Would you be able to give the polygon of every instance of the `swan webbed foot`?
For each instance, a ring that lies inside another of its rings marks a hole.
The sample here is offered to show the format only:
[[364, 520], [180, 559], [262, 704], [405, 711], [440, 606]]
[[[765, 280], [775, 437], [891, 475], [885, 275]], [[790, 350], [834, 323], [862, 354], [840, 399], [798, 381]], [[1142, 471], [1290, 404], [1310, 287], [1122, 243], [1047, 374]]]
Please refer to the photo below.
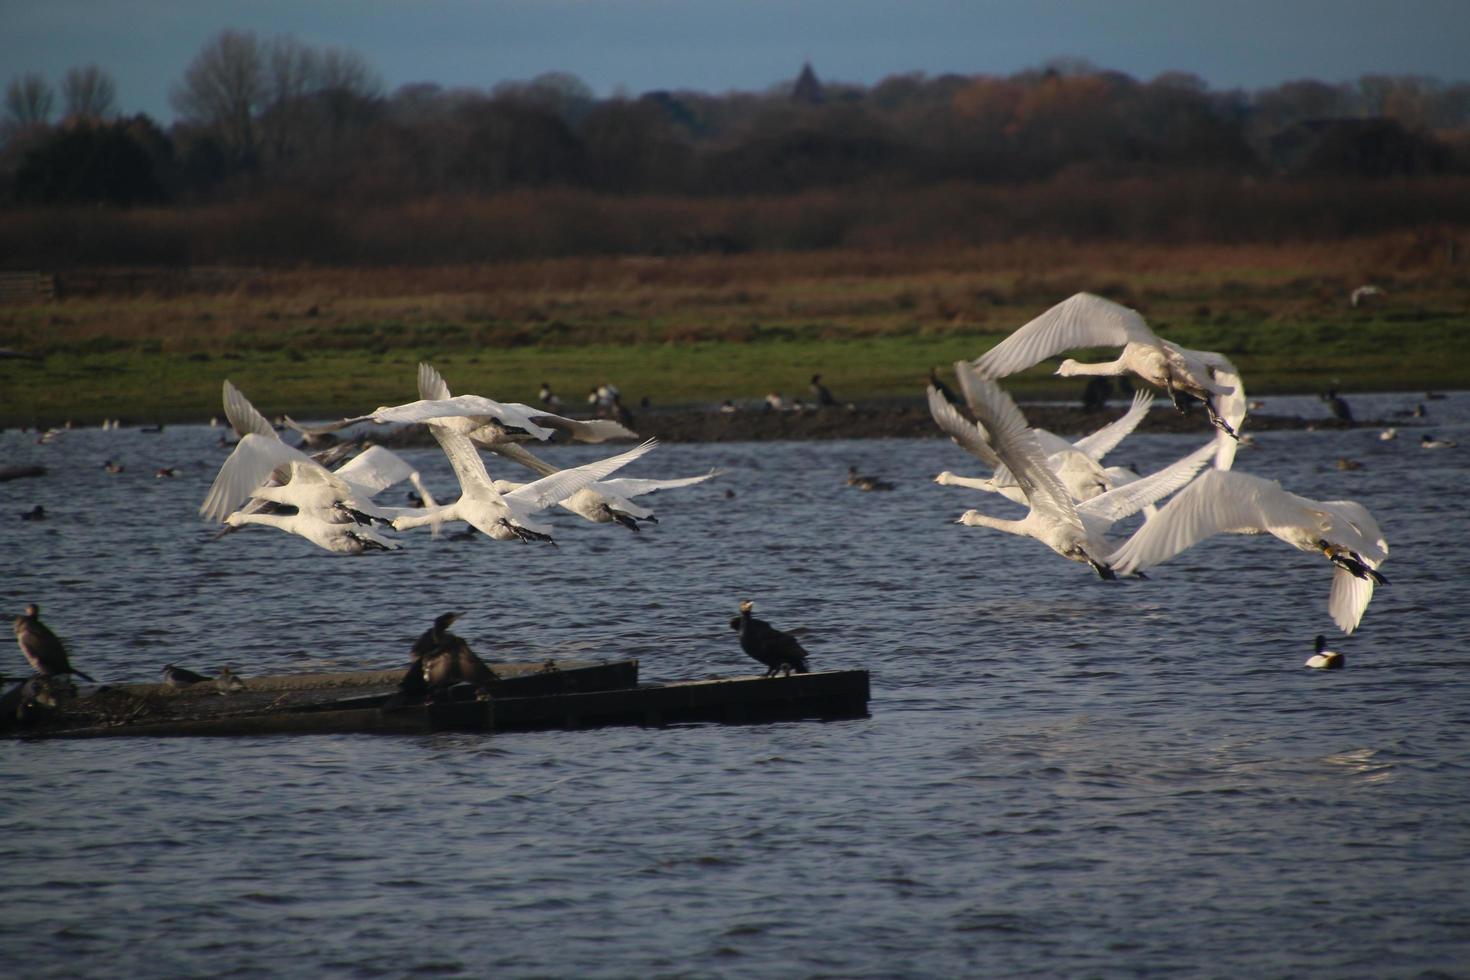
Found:
[[1096, 572], [1101, 579], [1111, 581], [1117, 578], [1116, 573], [1108, 566], [1089, 557], [1088, 562]]

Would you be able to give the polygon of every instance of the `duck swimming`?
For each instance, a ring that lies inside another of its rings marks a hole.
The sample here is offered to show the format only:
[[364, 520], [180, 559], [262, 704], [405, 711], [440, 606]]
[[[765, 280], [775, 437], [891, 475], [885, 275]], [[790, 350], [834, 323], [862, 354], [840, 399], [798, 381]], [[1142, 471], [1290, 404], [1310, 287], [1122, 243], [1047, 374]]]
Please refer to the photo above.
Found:
[[1318, 634], [1315, 639], [1315, 654], [1304, 663], [1306, 667], [1316, 669], [1342, 669], [1345, 665], [1344, 655], [1339, 652], [1326, 649], [1327, 642], [1324, 635]]

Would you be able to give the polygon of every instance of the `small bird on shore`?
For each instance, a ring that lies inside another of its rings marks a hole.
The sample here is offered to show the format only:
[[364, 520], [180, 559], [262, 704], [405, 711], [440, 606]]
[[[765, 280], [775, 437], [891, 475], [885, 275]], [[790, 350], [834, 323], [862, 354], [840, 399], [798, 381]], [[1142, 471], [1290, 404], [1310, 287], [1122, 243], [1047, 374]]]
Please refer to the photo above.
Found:
[[754, 605], [751, 600], [740, 602], [739, 615], [730, 620], [730, 627], [739, 633], [742, 648], [749, 656], [768, 667], [765, 677], [773, 677], [779, 671], [788, 676], [794, 671], [798, 673], [809, 673], [807, 659], [809, 655], [794, 637], [771, 626], [766, 622], [751, 615]]
[[31, 603], [26, 606], [25, 614], [15, 619], [14, 630], [18, 644], [27, 661], [36, 672], [47, 677], [65, 674], [73, 674], [96, 684], [96, 678], [71, 666], [64, 646], [58, 637], [39, 620], [39, 605]]
[[1318, 634], [1315, 639], [1315, 648], [1314, 655], [1305, 662], [1306, 667], [1316, 669], [1340, 669], [1344, 667], [1345, 661], [1343, 654], [1339, 652], [1326, 649], [1327, 641], [1324, 635]]
[[176, 688], [182, 688], [211, 680], [211, 678], [185, 668], [169, 663], [161, 671], [166, 686]]
[[219, 694], [226, 695], [236, 693], [245, 689], [244, 681], [234, 674], [231, 668], [227, 665], [221, 669], [214, 681]]

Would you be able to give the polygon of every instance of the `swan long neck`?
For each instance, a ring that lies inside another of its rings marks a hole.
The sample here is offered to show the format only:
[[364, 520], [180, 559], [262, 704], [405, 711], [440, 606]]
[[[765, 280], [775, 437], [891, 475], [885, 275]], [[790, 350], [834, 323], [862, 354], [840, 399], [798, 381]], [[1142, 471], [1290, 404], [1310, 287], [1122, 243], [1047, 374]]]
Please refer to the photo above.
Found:
[[1121, 374], [1125, 370], [1124, 359], [1120, 357], [1114, 361], [1096, 363], [1080, 362], [1070, 358], [1063, 361], [1055, 373], [1059, 376], [1112, 376]]
[[395, 518], [393, 522], [393, 528], [400, 530], [442, 523], [459, 519], [457, 509], [452, 505], [428, 511], [422, 514], [404, 515]]
[[289, 530], [295, 526], [296, 515], [282, 515], [262, 513], [256, 513], [242, 514], [237, 518], [236, 523], [241, 524], [259, 524]]
[[974, 526], [985, 527], [1008, 533], [1026, 536], [1027, 532], [1021, 527], [1024, 521], [998, 518], [982, 513], [976, 510], [969, 510], [962, 515], [958, 522], [967, 526]]

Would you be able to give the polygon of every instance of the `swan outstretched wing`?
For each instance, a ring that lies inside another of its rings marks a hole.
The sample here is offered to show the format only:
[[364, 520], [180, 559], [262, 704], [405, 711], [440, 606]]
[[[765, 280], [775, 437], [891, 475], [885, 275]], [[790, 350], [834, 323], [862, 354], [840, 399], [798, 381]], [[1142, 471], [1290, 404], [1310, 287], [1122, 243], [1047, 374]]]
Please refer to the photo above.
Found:
[[1079, 513], [1103, 519], [1110, 524], [1126, 518], [1189, 484], [1215, 453], [1215, 442], [1212, 440], [1183, 458], [1151, 474], [1135, 479], [1077, 505]]
[[1135, 392], [1131, 406], [1123, 416], [1090, 434], [1075, 441], [1073, 447], [1099, 462], [1127, 436], [1133, 432], [1148, 414], [1154, 399], [1151, 393], [1140, 390]]
[[625, 498], [637, 497], [662, 490], [674, 489], [699, 484], [721, 474], [720, 470], [712, 469], [707, 473], [692, 477], [663, 479], [621, 478], [599, 481], [592, 485], [592, 489], [605, 494], [610, 494]]
[[337, 477], [367, 491], [369, 497], [411, 477], [415, 471], [414, 467], [397, 454], [380, 446], [372, 446], [333, 472]]
[[1061, 352], [1075, 348], [1100, 347], [1120, 347], [1132, 342], [1156, 344], [1158, 340], [1137, 311], [1084, 291], [1064, 300], [1027, 323], [972, 363], [983, 377], [995, 379], [1019, 372]]
[[279, 438], [271, 424], [229, 380], [224, 380], [223, 385], [223, 404], [226, 417], [237, 436], [241, 437], [250, 434]]
[[294, 462], [301, 462], [316, 466], [306, 454], [285, 444], [272, 432], [269, 436], [253, 433], [243, 436], [221, 468], [200, 508], [201, 515], [213, 521], [221, 522], [270, 478], [273, 471]]
[[487, 499], [498, 499], [500, 495], [492, 482], [476, 447], [467, 435], [455, 428], [439, 425], [430, 425], [430, 431], [443, 450], [460, 484], [462, 495]]
[[992, 446], [983, 427], [963, 416], [932, 384], [928, 389], [928, 401], [931, 415], [942, 430], [964, 449], [974, 455], [993, 470], [1000, 470], [1004, 465]]
[[417, 383], [420, 399], [427, 400], [446, 400], [452, 397], [449, 387], [438, 371], [425, 361], [418, 364]]
[[1323, 501], [1314, 503], [1316, 507], [1327, 515], [1328, 526], [1324, 531], [1323, 536], [1336, 543], [1350, 548], [1374, 569], [1388, 557], [1388, 544], [1376, 521], [1364, 506], [1354, 501]]
[[1373, 595], [1374, 583], [1371, 578], [1360, 578], [1343, 568], [1334, 567], [1328, 606], [1330, 614], [1335, 622], [1344, 633], [1350, 634], [1356, 629]]
[[562, 501], [652, 450], [658, 445], [657, 439], [651, 439], [624, 453], [583, 465], [560, 470], [553, 474], [524, 485], [505, 495], [506, 501], [514, 501], [522, 506], [529, 505], [532, 511], [544, 509]]
[[1081, 523], [1070, 495], [1048, 465], [1034, 434], [1011, 397], [993, 381], [982, 376], [968, 362], [960, 361], [954, 366], [967, 401], [989, 434], [991, 447], [1025, 494], [1032, 509], [1080, 529]]
[[1121, 575], [1148, 568], [1174, 557], [1208, 537], [1221, 533], [1260, 533], [1280, 529], [1320, 526], [1323, 513], [1304, 505], [1311, 503], [1282, 489], [1277, 482], [1234, 471], [1212, 469], [1199, 476], [1129, 538], [1108, 560]]
[[615, 420], [607, 419], [578, 420], [547, 413], [516, 403], [512, 403], [506, 407], [526, 411], [524, 417], [531, 424], [563, 432], [576, 441], [587, 443], [599, 443], [615, 439], [637, 439], [638, 434]]

